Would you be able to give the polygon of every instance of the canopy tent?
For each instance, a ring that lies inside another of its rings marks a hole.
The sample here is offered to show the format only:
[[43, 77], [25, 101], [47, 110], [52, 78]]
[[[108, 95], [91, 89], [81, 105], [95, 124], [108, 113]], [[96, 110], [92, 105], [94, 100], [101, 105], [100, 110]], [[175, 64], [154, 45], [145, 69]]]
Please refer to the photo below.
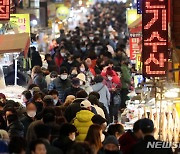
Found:
[[30, 38], [28, 33], [21, 33], [17, 34], [12, 34], [4, 35], [0, 35], [0, 54], [5, 53], [22, 52], [24, 51], [24, 56], [26, 57], [27, 55], [30, 43]]

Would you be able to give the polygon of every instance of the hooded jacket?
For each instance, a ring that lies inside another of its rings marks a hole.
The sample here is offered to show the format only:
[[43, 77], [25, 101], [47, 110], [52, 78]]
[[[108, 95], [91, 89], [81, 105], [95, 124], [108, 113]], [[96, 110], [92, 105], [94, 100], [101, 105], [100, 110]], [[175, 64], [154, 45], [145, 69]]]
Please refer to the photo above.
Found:
[[88, 110], [83, 110], [79, 111], [76, 115], [76, 116], [74, 120], [74, 125], [77, 129], [79, 133], [80, 134], [76, 137], [76, 141], [84, 141], [86, 137], [89, 127], [93, 124], [92, 120], [91, 120], [94, 115], [95, 114]]

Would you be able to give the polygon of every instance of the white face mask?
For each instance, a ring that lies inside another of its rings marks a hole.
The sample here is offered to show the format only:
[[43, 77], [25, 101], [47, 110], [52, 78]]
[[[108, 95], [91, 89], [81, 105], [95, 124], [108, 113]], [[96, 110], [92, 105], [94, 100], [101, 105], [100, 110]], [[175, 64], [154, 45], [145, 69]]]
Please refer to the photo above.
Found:
[[58, 102], [58, 99], [53, 99], [54, 103], [55, 106]]
[[68, 61], [69, 64], [72, 64], [73, 61]]
[[89, 37], [90, 40], [93, 40], [95, 38], [93, 37]]
[[80, 68], [80, 71], [83, 72], [85, 71], [85, 68], [81, 67], [83, 68]]
[[80, 81], [80, 85], [83, 85], [83, 81]]
[[36, 111], [27, 111], [27, 115], [32, 118], [34, 118], [36, 115]]
[[60, 76], [62, 80], [66, 80], [68, 76], [69, 75], [62, 75]]
[[65, 53], [61, 53], [61, 55], [63, 58], [66, 54]]
[[105, 135], [103, 133], [101, 136], [101, 142], [103, 142], [105, 138]]
[[107, 79], [111, 81], [113, 78], [110, 76], [106, 77], [109, 78]]
[[71, 133], [69, 136], [70, 140], [75, 141], [76, 136], [75, 133]]

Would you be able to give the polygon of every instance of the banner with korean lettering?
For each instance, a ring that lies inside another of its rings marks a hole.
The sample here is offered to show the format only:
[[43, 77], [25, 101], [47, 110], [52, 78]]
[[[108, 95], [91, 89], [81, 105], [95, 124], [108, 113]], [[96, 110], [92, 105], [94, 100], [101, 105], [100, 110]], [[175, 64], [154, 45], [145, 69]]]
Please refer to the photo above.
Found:
[[142, 19], [142, 34], [143, 38], [142, 42], [143, 50], [142, 56], [143, 68], [143, 72], [144, 76], [152, 77], [156, 77], [165, 76], [168, 68], [168, 16], [168, 0], [143, 0], [142, 6], [143, 10]]
[[10, 0], [0, 0], [0, 20], [9, 20], [10, 18]]
[[12, 27], [17, 28], [19, 34], [20, 33], [29, 33], [30, 35], [30, 19], [29, 14], [11, 14], [10, 17], [10, 23]]
[[139, 37], [130, 38], [132, 37], [129, 38], [130, 52], [130, 59], [132, 60], [136, 60], [136, 54], [139, 53], [140, 53], [140, 49], [139, 44], [141, 38]]

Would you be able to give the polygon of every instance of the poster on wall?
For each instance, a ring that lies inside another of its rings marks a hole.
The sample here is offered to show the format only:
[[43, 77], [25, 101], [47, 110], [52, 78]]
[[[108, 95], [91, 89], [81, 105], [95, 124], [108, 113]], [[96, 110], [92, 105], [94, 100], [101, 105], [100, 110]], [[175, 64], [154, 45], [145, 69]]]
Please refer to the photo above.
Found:
[[11, 14], [10, 17], [10, 23], [13, 28], [17, 28], [19, 34], [20, 33], [30, 33], [30, 21], [29, 14]]
[[142, 36], [143, 36], [142, 41], [143, 53], [142, 51], [143, 72], [144, 76], [151, 77], [158, 77], [165, 76], [168, 68], [168, 16], [168, 0], [143, 0], [142, 6], [143, 10], [142, 19]]
[[10, 0], [0, 0], [0, 20], [9, 20], [10, 18]]

